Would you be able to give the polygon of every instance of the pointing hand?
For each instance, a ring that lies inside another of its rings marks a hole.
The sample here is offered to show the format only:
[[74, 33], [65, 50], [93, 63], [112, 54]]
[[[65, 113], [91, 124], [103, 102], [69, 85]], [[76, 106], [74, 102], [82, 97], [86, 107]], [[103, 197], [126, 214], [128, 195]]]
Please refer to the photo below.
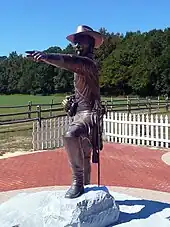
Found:
[[38, 51], [26, 51], [27, 57], [28, 58], [38, 62], [41, 61], [46, 60], [47, 59], [47, 55], [45, 53]]

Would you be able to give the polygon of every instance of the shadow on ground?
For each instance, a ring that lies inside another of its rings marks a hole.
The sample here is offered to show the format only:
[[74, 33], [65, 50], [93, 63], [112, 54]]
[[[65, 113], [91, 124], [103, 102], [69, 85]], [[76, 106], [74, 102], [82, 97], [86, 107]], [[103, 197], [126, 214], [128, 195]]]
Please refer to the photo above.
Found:
[[[121, 206], [141, 206], [143, 207], [140, 211], [132, 213], [128, 213], [121, 211], [120, 210], [120, 215], [119, 220], [114, 226], [132, 221], [133, 220], [146, 219], [150, 217], [152, 215], [162, 211], [167, 208], [170, 208], [170, 204], [156, 201], [142, 199], [137, 200], [133, 199], [135, 200], [116, 200], [116, 202], [119, 206], [121, 209]], [[93, 187], [87, 188], [85, 189], [85, 193], [92, 190], [96, 191], [98, 190], [102, 190], [106, 192], [109, 192], [108, 188], [104, 186], [97, 187], [99, 186], [95, 186]], [[170, 214], [168, 218], [166, 219], [170, 221]]]
[[[119, 205], [120, 206], [134, 206], [138, 205], [139, 206], [143, 206], [143, 207], [139, 212], [133, 213], [120, 212], [119, 223], [117, 224], [129, 222], [133, 220], [146, 219], [152, 215], [162, 211], [167, 208], [170, 208], [170, 204], [160, 202], [149, 200], [141, 199], [143, 200], [130, 200], [116, 201]], [[169, 217], [166, 218], [169, 220]]]

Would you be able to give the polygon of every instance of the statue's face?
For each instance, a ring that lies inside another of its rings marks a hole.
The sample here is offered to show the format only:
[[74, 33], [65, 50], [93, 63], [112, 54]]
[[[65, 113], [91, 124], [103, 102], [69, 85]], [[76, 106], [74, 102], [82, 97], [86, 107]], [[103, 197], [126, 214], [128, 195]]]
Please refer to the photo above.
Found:
[[77, 54], [82, 56], [86, 56], [90, 51], [90, 49], [94, 47], [94, 39], [87, 35], [77, 35], [74, 41], [75, 45], [75, 49]]

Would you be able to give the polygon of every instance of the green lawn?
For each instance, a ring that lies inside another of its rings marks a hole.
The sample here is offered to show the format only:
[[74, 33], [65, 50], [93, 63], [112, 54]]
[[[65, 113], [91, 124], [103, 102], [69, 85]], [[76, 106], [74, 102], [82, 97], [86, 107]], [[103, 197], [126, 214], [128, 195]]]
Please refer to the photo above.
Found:
[[[37, 96], [31, 95], [21, 95], [17, 94], [15, 95], [0, 95], [0, 114], [16, 113], [21, 112], [27, 112], [28, 110], [28, 103], [31, 102], [36, 106], [31, 106], [33, 107], [31, 109], [32, 111], [36, 110], [36, 107], [39, 104], [51, 104], [53, 100], [53, 103], [61, 103], [64, 98], [65, 98], [66, 94], [59, 94], [47, 96], [35, 95]], [[0, 120], [12, 119], [16, 119], [27, 118], [28, 115], [27, 114], [25, 115], [20, 115], [12, 116], [8, 117], [0, 116]], [[124, 98], [114, 98], [113, 100], [113, 104], [125, 103], [126, 105], [126, 99]], [[4, 107], [15, 106], [19, 106], [20, 104], [20, 106], [25, 105], [25, 107], [15, 108], [6, 108]], [[40, 108], [44, 109], [48, 109], [51, 107], [49, 106], [43, 106]], [[102, 97], [102, 100], [111, 100], [111, 98], [107, 97], [108, 98]], [[53, 106], [53, 108], [58, 108], [62, 106], [60, 106]], [[30, 117], [34, 117], [36, 115], [34, 114]], [[48, 114], [47, 112], [46, 116]]]
[[[2, 125], [0, 128], [0, 152], [5, 152], [26, 151], [30, 151], [32, 148], [32, 127], [33, 123], [31, 122], [29, 123], [18, 124], [12, 125]], [[61, 103], [61, 102], [65, 96], [65, 94], [58, 94], [54, 95], [48, 96], [44, 96], [22, 95], [1, 95], [0, 98], [0, 107], [5, 106], [27, 105], [30, 100], [33, 104], [49, 104], [53, 101], [55, 103]], [[24, 107], [20, 108], [0, 108], [0, 114], [5, 114], [28, 111], [28, 107]], [[0, 116], [0, 120], [17, 119], [23, 118], [27, 118], [27, 114], [25, 115], [20, 115], [16, 116], [4, 117]], [[31, 117], [35, 117], [37, 115], [33, 113]], [[36, 106], [31, 108], [33, 109], [31, 110], [36, 110]], [[43, 107], [43, 109], [47, 109], [50, 107]], [[50, 113], [47, 113], [42, 116], [47, 115]]]
[[14, 95], [0, 95], [0, 106], [8, 106], [23, 105], [27, 105], [30, 100], [33, 104], [51, 103], [52, 99], [55, 103], [59, 102], [63, 101], [61, 100], [66, 96], [63, 94], [58, 94], [49, 96], [45, 96], [35, 95], [37, 96], [31, 95], [21, 95], [18, 94]]
[[[25, 151], [31, 151], [32, 147], [32, 122], [28, 123], [26, 123], [11, 125], [1, 126], [0, 129], [0, 151], [6, 152]], [[0, 107], [3, 106], [27, 105], [30, 100], [33, 104], [50, 104], [53, 99], [54, 104], [55, 103], [59, 103], [63, 100], [66, 95], [67, 94], [55, 94], [57, 95], [45, 96], [22, 95], [1, 95], [0, 98]], [[8, 113], [12, 113], [28, 111], [28, 107], [23, 107], [25, 108], [0, 108], [0, 114]], [[112, 98], [113, 102], [113, 106], [115, 104], [119, 104], [123, 103], [126, 104], [126, 98], [118, 97]], [[27, 114], [25, 115], [21, 115], [12, 117], [4, 117], [0, 116], [0, 120], [16, 119], [21, 118], [27, 118]], [[170, 114], [166, 112], [165, 108], [161, 108], [159, 113], [157, 114], [166, 114]], [[125, 108], [125, 112], [126, 110], [126, 105], [123, 107], [116, 108], [118, 112], [120, 108]], [[108, 98], [102, 97], [103, 101], [104, 99], [111, 100], [111, 98], [107, 97]], [[41, 107], [44, 109], [49, 109], [49, 107]], [[32, 110], [36, 110], [36, 107], [33, 107]], [[34, 114], [30, 117], [32, 117], [36, 116], [36, 114]], [[137, 100], [133, 100], [133, 102], [137, 102]], [[47, 117], [50, 113], [46, 113]]]
[[[5, 114], [22, 112], [26, 112], [29, 110], [28, 103], [31, 102], [36, 106], [33, 106], [32, 105], [31, 111], [37, 110], [36, 109], [36, 107], [39, 104], [51, 104], [53, 100], [53, 103], [61, 103], [65, 96], [65, 94], [58, 94], [56, 95], [47, 96], [43, 96], [25, 95], [1, 95], [0, 98], [0, 114]], [[28, 116], [28, 114], [24, 114], [26, 115], [22, 115], [10, 116], [11, 117], [5, 116], [0, 116], [0, 121], [3, 120], [10, 119], [10, 120], [14, 119], [18, 119], [27, 118]], [[26, 107], [14, 108], [6, 108], [4, 107], [15, 106], [20, 106], [18, 105], [22, 106], [22, 105]], [[51, 107], [49, 106], [43, 106], [42, 109], [48, 109]], [[37, 115], [33, 113], [31, 117], [35, 117]], [[60, 106], [53, 106], [53, 108], [57, 108]]]
[[[0, 98], [0, 121], [12, 120], [21, 119], [25, 119], [29, 117], [28, 113], [18, 115], [10, 116], [2, 116], [2, 114], [9, 114], [27, 112], [29, 111], [29, 108], [28, 103], [30, 102], [34, 105], [31, 107], [31, 111], [37, 110], [37, 105], [40, 104], [51, 104], [53, 100], [54, 105], [56, 103], [61, 103], [61, 101], [65, 98], [66, 94], [59, 94], [47, 96], [37, 95], [36, 96], [32, 95], [21, 95], [17, 94], [15, 95], [1, 95]], [[113, 97], [115, 98], [107, 97], [102, 97], [102, 100], [106, 100], [109, 101], [107, 104], [113, 105], [113, 109], [117, 111], [126, 111], [127, 109], [127, 101], [126, 97]], [[140, 112], [144, 110], [140, 110], [140, 108], [146, 108], [147, 106], [147, 101], [144, 97], [143, 99], [140, 99], [139, 113]], [[132, 97], [134, 98], [131, 98], [131, 104], [136, 106], [131, 109], [139, 107], [138, 106], [138, 102], [137, 98]], [[51, 112], [54, 116], [58, 114], [64, 113], [62, 109], [59, 113], [59, 110]], [[21, 106], [23, 105], [26, 107], [14, 108], [8, 108], [6, 107], [13, 106]], [[45, 112], [47, 113], [42, 113], [42, 117], [44, 117], [49, 116], [50, 112]], [[48, 106], [41, 106], [41, 109], [50, 109], [50, 105]], [[53, 109], [62, 108], [62, 106], [57, 106], [56, 105], [52, 106]], [[31, 113], [31, 118], [36, 117], [37, 117], [37, 113], [33, 113], [32, 115]], [[157, 107], [157, 101], [155, 97], [155, 104], [152, 104], [152, 108], [153, 106]], [[146, 103], [144, 104], [142, 106], [142, 103]], [[162, 106], [159, 107], [162, 109]]]

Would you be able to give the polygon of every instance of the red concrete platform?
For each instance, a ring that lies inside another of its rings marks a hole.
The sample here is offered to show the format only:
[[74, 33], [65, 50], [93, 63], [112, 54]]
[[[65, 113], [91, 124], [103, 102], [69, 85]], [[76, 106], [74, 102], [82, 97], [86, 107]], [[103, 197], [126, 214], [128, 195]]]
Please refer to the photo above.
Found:
[[[133, 146], [121, 144], [110, 143], [104, 145], [104, 149], [101, 153], [101, 184], [109, 186], [114, 186], [131, 187], [148, 189], [161, 191], [170, 192], [170, 166], [166, 165], [161, 159], [161, 156], [168, 151], [155, 150], [144, 147]], [[54, 151], [47, 151], [18, 156], [0, 160], [0, 192], [17, 189], [21, 189], [35, 187], [40, 187], [58, 185], [69, 185], [71, 181], [71, 172], [68, 163], [66, 153], [63, 149], [57, 149]], [[97, 184], [97, 165], [92, 163], [92, 184]]]

